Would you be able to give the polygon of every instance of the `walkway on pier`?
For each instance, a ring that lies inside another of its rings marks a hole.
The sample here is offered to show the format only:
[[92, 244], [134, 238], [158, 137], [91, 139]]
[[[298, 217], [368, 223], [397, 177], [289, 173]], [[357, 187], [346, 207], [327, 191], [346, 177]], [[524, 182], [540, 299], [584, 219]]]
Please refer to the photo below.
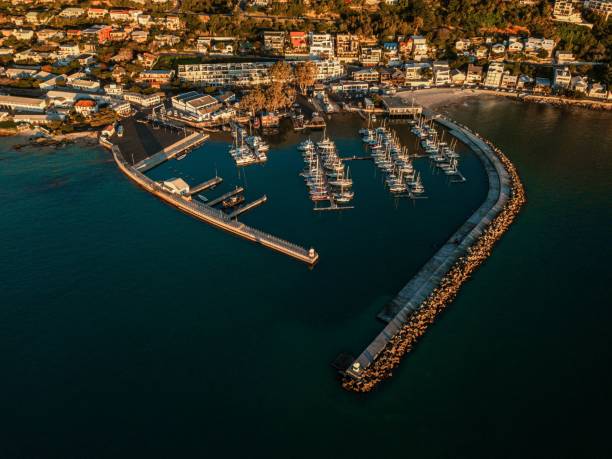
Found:
[[208, 134], [204, 134], [197, 132], [195, 132], [171, 145], [143, 160], [135, 164], [134, 168], [143, 174], [166, 161], [175, 157], [182, 153], [201, 145], [209, 136]]
[[236, 187], [235, 189], [222, 195], [217, 198], [214, 199], [207, 202], [207, 205], [211, 207], [216, 205], [229, 198], [244, 191], [244, 187]]
[[[458, 258], [467, 253], [468, 249], [483, 233], [489, 224], [500, 212], [510, 197], [510, 177], [500, 160], [487, 144], [466, 129], [444, 118], [437, 118], [437, 122], [448, 129], [450, 133], [471, 148], [482, 162], [488, 178], [489, 188], [487, 197], [483, 203], [406, 285], [384, 310], [379, 314], [379, 318], [389, 322], [382, 331], [356, 359], [362, 369], [366, 368], [373, 362], [389, 341], [402, 327], [413, 313], [418, 310], [423, 302], [439, 284], [442, 279], [450, 270]], [[359, 372], [352, 371], [352, 365], [346, 373], [354, 377], [359, 377]]]
[[217, 185], [223, 181], [224, 180], [220, 177], [216, 176], [211, 179], [196, 186], [192, 188], [190, 186], [190, 190], [187, 194], [188, 196], [192, 196], [202, 191], [204, 191]]
[[112, 148], [113, 157], [120, 170], [136, 183], [143, 188], [167, 203], [174, 206], [186, 213], [219, 228], [289, 256], [310, 265], [314, 265], [318, 261], [319, 255], [313, 248], [308, 250], [302, 247], [272, 235], [248, 226], [231, 218], [223, 212], [207, 205], [170, 192], [163, 188], [161, 184], [151, 179], [130, 165], [125, 159], [119, 148], [115, 144]]

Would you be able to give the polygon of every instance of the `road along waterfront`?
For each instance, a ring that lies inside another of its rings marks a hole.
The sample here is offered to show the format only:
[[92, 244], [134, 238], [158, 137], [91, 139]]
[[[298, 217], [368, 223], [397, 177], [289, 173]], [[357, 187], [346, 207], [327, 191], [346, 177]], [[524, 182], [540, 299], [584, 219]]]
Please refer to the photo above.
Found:
[[412, 349], [415, 343], [437, 316], [456, 296], [461, 286], [478, 266], [488, 258], [495, 243], [509, 227], [526, 200], [523, 186], [515, 167], [501, 150], [468, 129], [449, 120], [439, 119], [439, 123], [450, 129], [452, 134], [470, 146], [483, 162], [489, 181], [489, 192], [484, 203], [405, 287], [393, 302], [396, 313], [389, 323], [347, 370], [342, 384], [345, 389], [360, 392], [370, 392], [378, 383], [392, 375], [392, 370], [399, 365], [402, 357]]

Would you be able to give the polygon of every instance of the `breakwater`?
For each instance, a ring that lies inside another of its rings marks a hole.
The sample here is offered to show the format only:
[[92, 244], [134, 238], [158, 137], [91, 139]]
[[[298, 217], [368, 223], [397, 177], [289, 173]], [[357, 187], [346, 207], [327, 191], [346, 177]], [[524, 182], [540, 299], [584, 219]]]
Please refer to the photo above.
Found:
[[154, 181], [133, 167], [128, 164], [118, 146], [110, 144], [114, 159], [120, 170], [136, 183], [146, 190], [167, 203], [194, 217], [228, 232], [264, 246], [313, 266], [318, 261], [319, 255], [313, 248], [307, 249], [280, 238], [248, 226], [232, 218], [223, 212], [212, 207], [172, 193], [163, 188], [158, 182]]
[[485, 201], [479, 208], [406, 286], [381, 316], [389, 320], [388, 324], [347, 370], [342, 384], [345, 389], [360, 392], [370, 392], [378, 383], [392, 375], [393, 369], [399, 365], [401, 358], [411, 350], [418, 339], [456, 296], [461, 286], [481, 263], [487, 259], [494, 245], [509, 227], [525, 202], [524, 188], [514, 165], [499, 149], [464, 126], [439, 118], [438, 122], [449, 129], [451, 133], [469, 146], [483, 162], [489, 181], [489, 192]]

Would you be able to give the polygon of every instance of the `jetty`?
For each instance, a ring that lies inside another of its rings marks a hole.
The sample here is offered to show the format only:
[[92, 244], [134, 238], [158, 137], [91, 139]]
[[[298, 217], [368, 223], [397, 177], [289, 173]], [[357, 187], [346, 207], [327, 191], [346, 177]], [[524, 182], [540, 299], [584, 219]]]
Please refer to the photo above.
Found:
[[502, 212], [511, 195], [511, 178], [503, 162], [488, 144], [465, 128], [447, 119], [439, 117], [436, 121], [449, 130], [451, 134], [472, 149], [482, 162], [488, 178], [489, 190], [484, 202], [405, 286], [398, 294], [381, 312], [378, 317], [387, 322], [386, 326], [362, 352], [347, 369], [345, 373], [348, 378], [359, 379], [375, 361], [379, 355], [416, 313], [449, 273], [459, 258], [466, 255], [472, 245], [476, 243], [496, 216]]
[[118, 146], [113, 145], [111, 149], [115, 162], [121, 171], [129, 178], [144, 189], [168, 204], [179, 209], [185, 213], [230, 233], [259, 244], [312, 266], [318, 261], [319, 256], [314, 248], [307, 249], [272, 235], [248, 226], [232, 218], [222, 211], [200, 202], [192, 200], [190, 196], [185, 196], [171, 192], [159, 183], [151, 179], [127, 162]]
[[181, 154], [198, 147], [208, 139], [210, 135], [197, 132], [193, 132], [193, 133], [183, 138], [171, 145], [133, 165], [138, 172], [144, 173]]
[[231, 197], [244, 191], [244, 188], [240, 187], [236, 187], [235, 189], [216, 198], [208, 202], [207, 205], [212, 207]]
[[216, 176], [211, 179], [200, 184], [190, 189], [188, 193], [185, 193], [189, 196], [193, 196], [193, 195], [214, 187], [222, 182], [224, 180], [220, 177]]
[[246, 212], [249, 210], [261, 205], [267, 201], [267, 196], [265, 195], [256, 200], [249, 203], [237, 209], [231, 213], [230, 213], [228, 218], [233, 219]]

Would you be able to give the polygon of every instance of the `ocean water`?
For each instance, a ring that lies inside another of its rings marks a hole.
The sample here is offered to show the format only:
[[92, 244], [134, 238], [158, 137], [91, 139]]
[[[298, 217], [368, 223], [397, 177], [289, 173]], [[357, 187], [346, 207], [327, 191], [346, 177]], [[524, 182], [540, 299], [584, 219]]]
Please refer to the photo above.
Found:
[[[611, 451], [606, 439], [610, 394], [609, 232], [612, 163], [609, 114], [520, 104], [505, 100], [481, 99], [448, 108], [450, 114], [500, 145], [517, 165], [526, 185], [528, 204], [517, 221], [455, 301], [396, 372], [373, 393], [359, 396], [342, 390], [329, 363], [341, 352], [359, 353], [384, 325], [374, 317], [445, 240], [478, 206], [486, 194], [486, 178], [477, 158], [465, 149], [460, 168], [469, 181], [451, 185], [444, 175], [432, 173], [426, 159], [417, 160], [429, 198], [416, 201], [392, 199], [371, 162], [351, 161], [356, 208], [342, 213], [314, 212], [299, 172], [304, 164], [295, 146], [304, 137], [291, 132], [274, 137], [267, 164], [236, 170], [227, 152], [227, 138], [213, 138], [183, 160], [169, 162], [150, 172], [155, 180], [180, 176], [193, 186], [219, 173], [225, 183], [206, 195], [213, 197], [239, 184], [245, 187], [247, 202], [266, 193], [269, 201], [241, 217], [244, 222], [318, 251], [322, 260], [312, 270], [298, 262], [222, 232], [172, 209], [127, 181], [103, 149], [71, 147], [61, 150], [10, 150], [11, 140], [3, 139], [0, 156], [0, 237], [2, 293], [0, 331], [2, 457], [430, 457], [605, 456]], [[342, 116], [327, 130], [345, 157], [362, 153], [356, 118]], [[406, 126], [396, 125], [404, 143], [415, 150]]]

